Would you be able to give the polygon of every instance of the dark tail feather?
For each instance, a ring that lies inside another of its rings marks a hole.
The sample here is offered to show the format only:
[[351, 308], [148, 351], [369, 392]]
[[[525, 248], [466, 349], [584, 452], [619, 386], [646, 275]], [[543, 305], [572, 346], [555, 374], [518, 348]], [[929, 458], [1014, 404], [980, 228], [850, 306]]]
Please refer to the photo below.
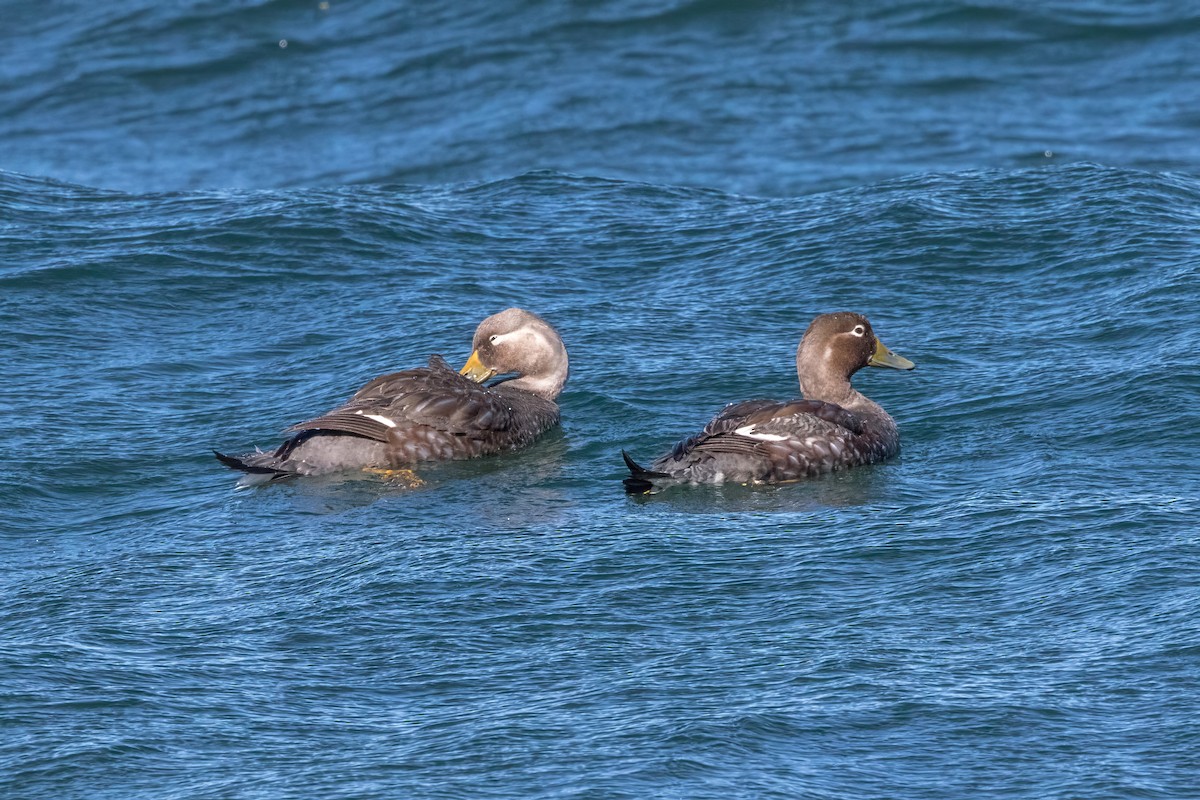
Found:
[[630, 471], [631, 475], [623, 480], [625, 491], [630, 494], [647, 494], [652, 492], [654, 488], [652, 478], [665, 478], [670, 476], [665, 473], [657, 472], [645, 469], [636, 463], [626, 451], [622, 449], [622, 455], [625, 463]]
[[252, 474], [267, 475], [271, 475], [275, 477], [283, 477], [291, 474], [286, 471], [264, 466], [259, 466], [250, 464], [238, 458], [223, 454], [217, 451], [213, 450], [215, 457], [223, 464], [232, 469]]

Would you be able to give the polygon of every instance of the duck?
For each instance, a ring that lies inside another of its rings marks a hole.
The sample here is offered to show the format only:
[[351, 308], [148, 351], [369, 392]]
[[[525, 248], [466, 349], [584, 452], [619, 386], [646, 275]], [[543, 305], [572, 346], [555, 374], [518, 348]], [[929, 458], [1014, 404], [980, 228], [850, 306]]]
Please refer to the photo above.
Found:
[[798, 346], [795, 360], [802, 398], [784, 401], [758, 399], [729, 404], [698, 433], [681, 441], [645, 469], [625, 451], [621, 451], [630, 475], [622, 481], [629, 494], [652, 494], [672, 484], [779, 484], [797, 481], [848, 468], [888, 460], [900, 452], [900, 436], [895, 420], [878, 404], [852, 387], [850, 378], [864, 366], [910, 371], [917, 365], [886, 347], [877, 337], [868, 319], [860, 313], [842, 311], [818, 315], [807, 328]]
[[569, 361], [565, 346], [556, 329], [536, 314], [519, 308], [510, 308], [483, 319], [473, 335], [471, 355], [461, 370], [455, 370], [439, 355], [430, 356], [427, 365], [373, 378], [338, 408], [284, 429], [289, 437], [275, 449], [234, 456], [212, 451], [221, 464], [244, 473], [243, 485], [353, 470], [376, 472], [410, 471], [416, 463], [469, 459], [524, 448], [561, 422], [557, 399], [569, 377]]

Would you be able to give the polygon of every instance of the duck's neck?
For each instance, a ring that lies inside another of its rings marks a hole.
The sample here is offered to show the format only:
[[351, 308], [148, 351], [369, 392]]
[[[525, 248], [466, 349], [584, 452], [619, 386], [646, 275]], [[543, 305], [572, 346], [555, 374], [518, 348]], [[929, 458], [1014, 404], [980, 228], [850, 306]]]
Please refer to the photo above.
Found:
[[834, 403], [848, 408], [858, 399], [867, 399], [854, 389], [845, 375], [829, 369], [801, 369], [798, 358], [797, 371], [802, 396], [806, 399]]
[[829, 373], [817, 372], [800, 376], [800, 385], [802, 396], [806, 399], [833, 403], [857, 414], [877, 417], [891, 421], [890, 417], [881, 406], [855, 389], [847, 378]]
[[525, 391], [553, 402], [561, 391], [567, 380], [567, 373], [565, 368], [546, 375], [532, 376], [524, 375], [505, 381], [505, 385]]

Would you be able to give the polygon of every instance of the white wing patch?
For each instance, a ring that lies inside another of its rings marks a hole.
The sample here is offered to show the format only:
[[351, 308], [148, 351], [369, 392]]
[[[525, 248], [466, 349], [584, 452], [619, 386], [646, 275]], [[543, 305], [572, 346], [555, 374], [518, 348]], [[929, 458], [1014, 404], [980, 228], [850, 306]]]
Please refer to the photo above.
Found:
[[387, 417], [375, 414], [364, 414], [362, 410], [356, 410], [354, 413], [376, 421], [390, 428], [394, 428], [398, 426], [393, 420]]
[[784, 435], [761, 432], [757, 431], [755, 425], [751, 424], [735, 429], [734, 433], [745, 437], [762, 441], [782, 441], [792, 437]]

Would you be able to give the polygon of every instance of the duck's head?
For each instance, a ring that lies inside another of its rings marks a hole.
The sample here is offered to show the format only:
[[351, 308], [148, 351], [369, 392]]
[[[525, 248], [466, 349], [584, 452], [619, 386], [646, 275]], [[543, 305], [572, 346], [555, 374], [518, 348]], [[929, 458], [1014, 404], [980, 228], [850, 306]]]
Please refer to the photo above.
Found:
[[884, 367], [901, 370], [911, 370], [916, 367], [913, 362], [894, 353], [879, 340], [866, 316], [853, 312], [836, 312], [818, 316], [810, 325], [802, 338], [796, 354], [797, 371], [805, 397], [815, 397], [824, 393], [823, 389], [839, 389], [848, 384], [851, 376], [864, 366]]
[[567, 353], [561, 338], [554, 328], [537, 315], [518, 308], [511, 308], [486, 318], [478, 327], [473, 338], [473, 352], [460, 373], [474, 381], [483, 382], [496, 375], [514, 375], [507, 382], [512, 386], [552, 400], [560, 393], [568, 378], [569, 370]]

